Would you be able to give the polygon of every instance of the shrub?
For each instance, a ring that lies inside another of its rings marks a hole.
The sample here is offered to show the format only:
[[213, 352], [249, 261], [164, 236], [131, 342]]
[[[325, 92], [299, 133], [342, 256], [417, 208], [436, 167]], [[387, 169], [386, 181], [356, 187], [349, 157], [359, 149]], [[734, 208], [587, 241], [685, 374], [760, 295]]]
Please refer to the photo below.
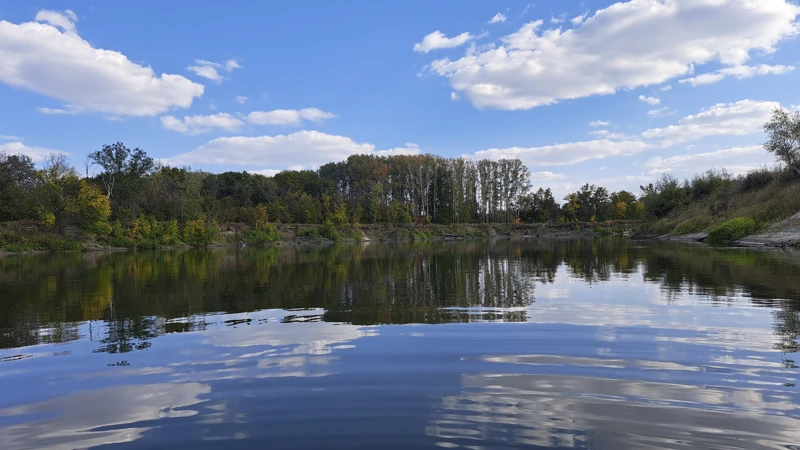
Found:
[[176, 219], [172, 219], [172, 220], [164, 224], [161, 228], [161, 240], [164, 245], [176, 245], [180, 243], [179, 236], [179, 228], [178, 223]]
[[741, 179], [739, 187], [740, 192], [748, 192], [760, 190], [766, 188], [775, 178], [775, 173], [765, 168], [760, 168], [748, 173]]
[[729, 220], [718, 226], [713, 228], [709, 232], [708, 241], [713, 244], [727, 244], [753, 233], [756, 229], [756, 224], [754, 220], [750, 218], [740, 217]]
[[242, 237], [243, 242], [249, 245], [263, 245], [267, 243], [272, 243], [281, 240], [281, 236], [278, 230], [271, 224], [263, 224], [251, 229], [247, 230]]
[[647, 215], [657, 218], [665, 216], [672, 211], [688, 204], [692, 194], [690, 186], [686, 183], [681, 183], [672, 175], [668, 173], [664, 173], [655, 185], [651, 185], [647, 187], [643, 187], [644, 193], [642, 200]]
[[320, 233], [319, 227], [312, 227], [299, 231], [297, 234], [298, 237], [304, 237], [312, 239], [319, 239], [322, 237]]
[[732, 184], [733, 180], [732, 175], [724, 168], [720, 170], [711, 169], [700, 175], [696, 175], [691, 181], [690, 188], [693, 199], [697, 200], [711, 195]]
[[195, 247], [206, 246], [214, 242], [218, 231], [218, 226], [213, 219], [207, 219], [205, 215], [202, 215], [197, 219], [186, 223], [183, 233], [183, 241], [188, 244]]
[[324, 238], [328, 239], [332, 241], [337, 242], [341, 240], [341, 237], [337, 229], [333, 223], [329, 221], [325, 221], [327, 222], [321, 226], [319, 230], [319, 234]]

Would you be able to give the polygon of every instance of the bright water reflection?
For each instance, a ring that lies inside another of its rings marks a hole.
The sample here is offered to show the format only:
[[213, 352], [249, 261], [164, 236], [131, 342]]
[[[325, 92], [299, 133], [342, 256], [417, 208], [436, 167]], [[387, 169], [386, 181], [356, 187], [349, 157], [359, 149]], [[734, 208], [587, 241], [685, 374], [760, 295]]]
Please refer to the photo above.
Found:
[[514, 240], [406, 245], [375, 244], [303, 249], [243, 249], [42, 256], [20, 255], [0, 259], [0, 449], [113, 447], [130, 448], [386, 448], [797, 449], [800, 442], [800, 398], [796, 357], [800, 327], [800, 254], [727, 249], [619, 240]]

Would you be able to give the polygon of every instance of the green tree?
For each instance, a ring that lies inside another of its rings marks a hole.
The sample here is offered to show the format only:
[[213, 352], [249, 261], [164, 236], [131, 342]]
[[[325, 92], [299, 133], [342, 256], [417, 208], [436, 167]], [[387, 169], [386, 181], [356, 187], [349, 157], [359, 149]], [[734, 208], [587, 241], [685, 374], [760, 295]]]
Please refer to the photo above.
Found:
[[35, 166], [31, 158], [25, 155], [6, 155], [0, 151], [0, 221], [27, 219], [35, 215], [31, 199], [36, 179], [36, 171]]
[[796, 175], [800, 177], [800, 111], [796, 111], [792, 113], [780, 108], [773, 111], [770, 119], [764, 126], [764, 130], [767, 135], [767, 140], [764, 144], [765, 150], [774, 155], [778, 160], [786, 165], [793, 170]]
[[111, 231], [111, 226], [109, 222], [109, 218], [111, 214], [111, 207], [108, 198], [103, 193], [98, 186], [92, 184], [85, 180], [79, 181], [79, 189], [77, 203], [77, 212], [79, 213], [81, 224], [83, 229], [89, 232], [100, 235], [108, 235]]
[[131, 206], [131, 202], [137, 193], [144, 176], [151, 172], [154, 167], [154, 161], [141, 148], [129, 149], [121, 142], [110, 145], [105, 145], [99, 150], [89, 154], [89, 158], [92, 163], [100, 168], [97, 178], [102, 186], [106, 195], [111, 201], [114, 208], [118, 209], [123, 206]]
[[50, 226], [55, 226], [60, 234], [64, 234], [66, 225], [73, 215], [78, 212], [78, 198], [80, 190], [80, 181], [75, 170], [69, 163], [66, 155], [53, 153], [47, 156], [41, 169], [38, 173], [35, 194], [40, 218], [43, 224]]

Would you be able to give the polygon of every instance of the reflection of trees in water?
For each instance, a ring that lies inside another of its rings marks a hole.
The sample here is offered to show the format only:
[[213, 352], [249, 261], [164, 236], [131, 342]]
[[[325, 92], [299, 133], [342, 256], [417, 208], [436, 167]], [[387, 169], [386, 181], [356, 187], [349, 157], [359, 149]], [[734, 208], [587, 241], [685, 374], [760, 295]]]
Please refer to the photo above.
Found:
[[659, 283], [665, 295], [677, 298], [689, 291], [715, 304], [746, 295], [755, 304], [776, 308], [776, 333], [783, 349], [797, 349], [800, 284], [798, 257], [770, 252], [731, 250], [663, 243], [643, 244], [623, 239], [544, 239], [353, 245], [297, 248], [236, 249], [47, 255], [17, 255], [0, 259], [0, 290], [6, 293], [0, 320], [0, 347], [18, 347], [44, 342], [63, 342], [79, 338], [78, 323], [92, 320], [96, 328], [107, 329], [107, 336], [100, 339], [101, 351], [122, 352], [139, 348], [153, 337], [165, 333], [204, 329], [206, 312], [239, 312], [270, 308], [325, 308], [322, 320], [352, 322], [357, 324], [466, 322], [478, 320], [526, 321], [526, 308], [533, 303], [535, 283], [553, 283], [559, 267], [565, 267], [570, 276], [589, 282], [601, 282], [644, 272], [644, 281]]

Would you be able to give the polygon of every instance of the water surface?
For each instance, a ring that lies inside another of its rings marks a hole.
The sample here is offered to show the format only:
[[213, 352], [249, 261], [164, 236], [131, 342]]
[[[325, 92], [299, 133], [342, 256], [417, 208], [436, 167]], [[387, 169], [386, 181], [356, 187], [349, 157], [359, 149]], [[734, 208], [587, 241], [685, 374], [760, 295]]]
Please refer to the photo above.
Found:
[[373, 243], [320, 248], [218, 249], [162, 252], [19, 255], [0, 257], [0, 449], [135, 448], [353, 448], [742, 449], [800, 449], [800, 394], [795, 353], [800, 349], [800, 253], [604, 240], [511, 240], [389, 245]]

